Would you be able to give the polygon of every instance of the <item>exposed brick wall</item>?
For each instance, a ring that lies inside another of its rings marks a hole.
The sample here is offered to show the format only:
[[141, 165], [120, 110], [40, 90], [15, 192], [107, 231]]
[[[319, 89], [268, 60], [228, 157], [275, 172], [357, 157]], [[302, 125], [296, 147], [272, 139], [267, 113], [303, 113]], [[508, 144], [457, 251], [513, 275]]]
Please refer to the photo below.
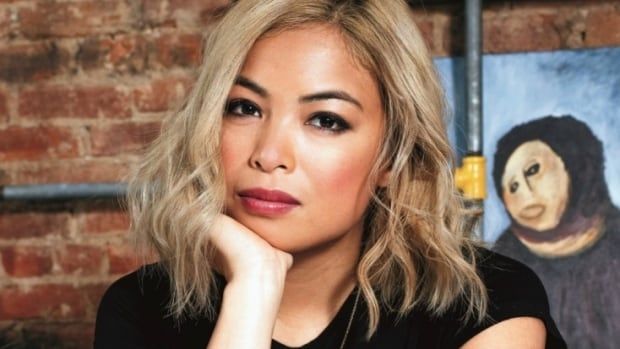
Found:
[[[620, 46], [620, 0], [585, 0], [580, 1], [570, 0], [563, 1], [559, 0], [515, 0], [509, 1], [485, 0], [483, 11], [483, 49], [485, 53], [494, 53], [528, 51], [542, 51], [610, 46]], [[462, 54], [464, 45], [464, 1], [446, 1], [410, 0], [414, 8], [413, 13], [434, 55], [441, 56]]]
[[[201, 35], [227, 0], [0, 0], [0, 185], [31, 183], [113, 181], [121, 180], [143, 146], [157, 134], [162, 116], [177, 105], [190, 88], [200, 61]], [[3, 204], [0, 213], [0, 328], [9, 329], [15, 338], [48, 343], [48, 347], [89, 348], [92, 336], [94, 317], [100, 296], [110, 282], [134, 268], [137, 262], [127, 244], [127, 217], [114, 202], [79, 202], [54, 204]], [[484, 52], [507, 52], [607, 46], [620, 46], [620, 3], [616, 1], [486, 1], [484, 12]], [[413, 14], [434, 54], [440, 56], [462, 53], [463, 14], [462, 1], [413, 1]]]

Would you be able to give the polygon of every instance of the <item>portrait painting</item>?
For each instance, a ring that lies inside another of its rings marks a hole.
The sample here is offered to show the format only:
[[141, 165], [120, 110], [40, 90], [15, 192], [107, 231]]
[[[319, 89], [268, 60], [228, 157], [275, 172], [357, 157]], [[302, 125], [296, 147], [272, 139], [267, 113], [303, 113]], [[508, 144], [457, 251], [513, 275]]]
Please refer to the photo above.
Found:
[[[603, 48], [603, 49], [486, 55], [483, 60], [483, 127], [488, 196], [484, 206], [483, 238], [494, 250], [524, 263], [538, 274], [548, 293], [551, 311], [570, 348], [611, 348], [620, 343], [620, 299], [616, 291], [620, 284], [620, 162], [620, 113], [618, 109], [620, 96], [620, 48]], [[435, 59], [445, 85], [452, 113], [451, 122], [452, 141], [459, 154], [465, 154], [466, 124], [465, 118], [464, 63], [461, 59], [444, 59]]]

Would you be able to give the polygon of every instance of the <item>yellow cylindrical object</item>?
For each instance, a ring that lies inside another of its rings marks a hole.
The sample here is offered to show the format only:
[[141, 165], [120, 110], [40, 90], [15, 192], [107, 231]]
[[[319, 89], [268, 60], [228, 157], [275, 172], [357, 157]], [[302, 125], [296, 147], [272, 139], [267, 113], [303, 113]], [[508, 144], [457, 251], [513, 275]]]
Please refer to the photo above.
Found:
[[484, 156], [467, 156], [463, 158], [463, 163], [461, 167], [456, 169], [455, 178], [457, 188], [462, 191], [464, 196], [469, 199], [473, 199], [482, 200], [486, 198], [486, 179], [485, 174], [486, 162]]

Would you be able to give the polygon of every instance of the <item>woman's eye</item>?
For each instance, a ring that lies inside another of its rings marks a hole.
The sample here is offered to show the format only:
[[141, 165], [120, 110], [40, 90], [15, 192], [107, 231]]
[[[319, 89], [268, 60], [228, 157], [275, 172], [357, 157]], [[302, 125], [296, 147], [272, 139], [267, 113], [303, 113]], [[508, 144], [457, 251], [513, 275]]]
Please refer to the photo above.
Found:
[[350, 128], [349, 124], [345, 121], [339, 116], [335, 114], [322, 112], [320, 113], [314, 114], [312, 118], [307, 123], [319, 129], [331, 132], [338, 133], [342, 132]]
[[239, 116], [253, 116], [260, 117], [260, 109], [253, 103], [247, 100], [241, 99], [237, 99], [231, 101], [227, 103], [226, 113]]
[[525, 176], [532, 176], [538, 173], [540, 169], [540, 164], [536, 163], [531, 166], [525, 171]]

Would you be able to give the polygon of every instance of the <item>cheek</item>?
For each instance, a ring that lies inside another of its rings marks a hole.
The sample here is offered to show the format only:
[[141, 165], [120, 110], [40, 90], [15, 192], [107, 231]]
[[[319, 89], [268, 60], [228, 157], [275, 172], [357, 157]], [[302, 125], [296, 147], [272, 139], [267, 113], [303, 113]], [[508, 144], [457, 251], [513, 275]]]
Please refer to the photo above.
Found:
[[540, 195], [546, 202], [550, 209], [550, 214], [552, 214], [558, 218], [562, 215], [568, 201], [569, 183], [568, 177], [562, 168], [556, 168], [553, 172], [549, 172], [545, 177], [544, 181], [541, 181], [540, 189], [541, 191]]
[[[228, 194], [234, 192], [236, 184], [239, 178], [240, 173], [242, 173], [242, 168], [246, 161], [245, 161], [247, 153], [246, 145], [237, 141], [233, 141], [238, 137], [227, 137], [223, 133], [221, 144], [220, 152], [222, 168], [226, 188], [227, 200], [233, 200]], [[227, 202], [226, 205], [232, 204], [232, 202]]]
[[231, 172], [230, 170], [235, 167], [235, 162], [238, 157], [238, 155], [234, 148], [226, 146], [225, 144], [222, 144], [221, 154], [221, 158], [222, 164], [224, 170], [227, 175]]
[[507, 190], [505, 190], [503, 196], [503, 200], [506, 207], [511, 216], [515, 217], [518, 212], [521, 205], [521, 200], [519, 200], [519, 196], [517, 195], [510, 194]]
[[559, 193], [558, 190], [561, 185], [562, 181], [560, 174], [557, 169], [552, 167], [553, 168], [549, 168], [544, 172], [539, 174], [532, 183], [536, 193], [537, 197], [545, 201], [546, 204], [553, 204], [554, 201], [556, 201]]
[[248, 142], [243, 142], [239, 140], [249, 139], [249, 136], [241, 136], [233, 132], [227, 132], [225, 128], [222, 132], [221, 141], [221, 159], [223, 168], [226, 176], [227, 176], [235, 172], [234, 169], [238, 167], [244, 161], [244, 157], [247, 152]]
[[[345, 202], [350, 203], [357, 207], [361, 205], [365, 207], [365, 203], [361, 201], [367, 201], [370, 193], [367, 193], [367, 178], [372, 165], [372, 159], [363, 155], [359, 148], [354, 151], [344, 151], [330, 152], [330, 155], [310, 162], [307, 165], [309, 169], [308, 175], [312, 177], [311, 181], [317, 193], [323, 193], [325, 199], [328, 195], [335, 205]], [[366, 154], [374, 154], [370, 148]]]
[[324, 176], [331, 188], [335, 189], [340, 188], [347, 191], [352, 187], [357, 187], [360, 182], [361, 175], [364, 168], [353, 162], [345, 161], [335, 161], [333, 165], [325, 169]]

